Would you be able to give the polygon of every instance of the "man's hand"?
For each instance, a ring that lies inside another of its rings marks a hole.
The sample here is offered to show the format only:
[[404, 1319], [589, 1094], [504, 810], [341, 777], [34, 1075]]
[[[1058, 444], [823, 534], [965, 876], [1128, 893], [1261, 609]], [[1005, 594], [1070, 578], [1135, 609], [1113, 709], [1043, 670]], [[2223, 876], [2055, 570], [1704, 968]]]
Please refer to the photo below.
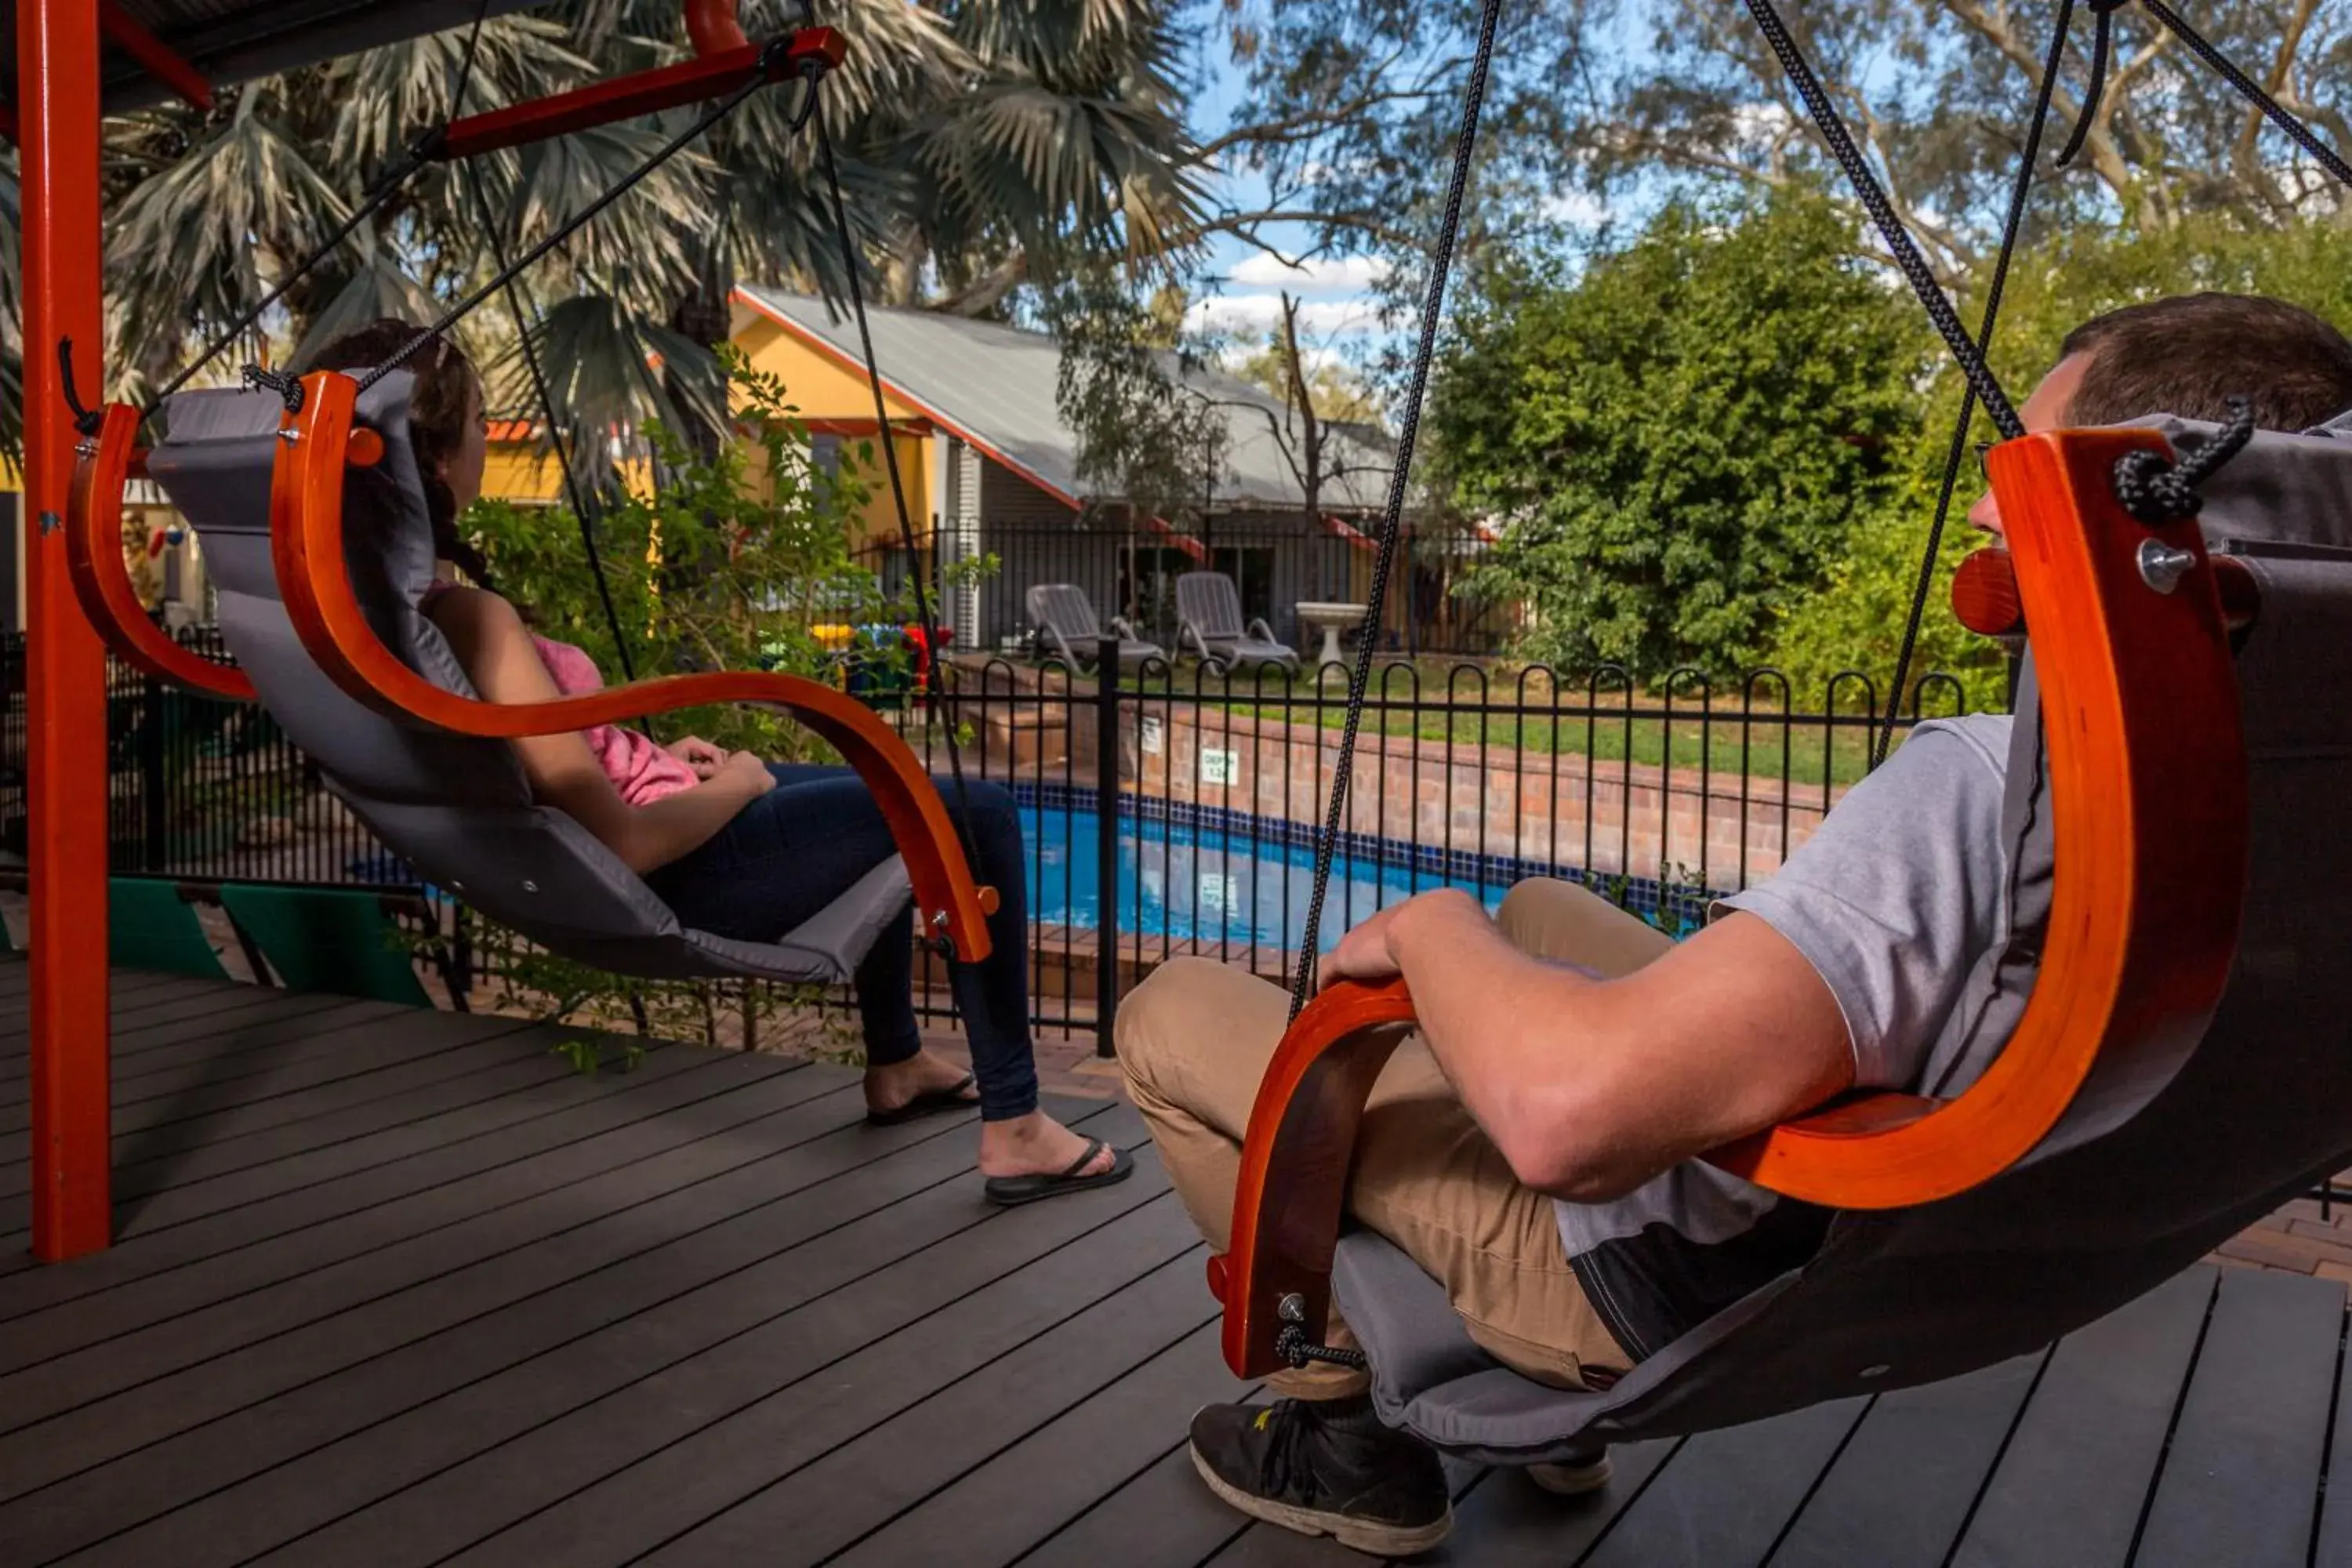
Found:
[[1443, 907], [1445, 914], [1457, 917], [1462, 911], [1457, 906], [1465, 905], [1484, 921], [1484, 909], [1468, 894], [1455, 889], [1439, 889], [1382, 909], [1347, 932], [1318, 965], [1318, 990], [1343, 980], [1377, 984], [1397, 977], [1402, 971], [1391, 947], [1397, 922], [1426, 916]]
[[719, 773], [727, 762], [729, 753], [705, 740], [689, 735], [664, 748], [670, 755], [688, 765], [699, 780], [708, 781]]

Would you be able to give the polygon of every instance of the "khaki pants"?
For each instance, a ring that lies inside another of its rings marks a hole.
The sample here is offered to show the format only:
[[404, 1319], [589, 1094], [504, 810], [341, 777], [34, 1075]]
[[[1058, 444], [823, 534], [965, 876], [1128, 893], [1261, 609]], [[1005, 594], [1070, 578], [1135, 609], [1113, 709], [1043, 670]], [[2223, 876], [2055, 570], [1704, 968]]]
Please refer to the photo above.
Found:
[[[1585, 1387], [1587, 1367], [1613, 1373], [1631, 1364], [1588, 1301], [1567, 1261], [1550, 1199], [1517, 1183], [1501, 1155], [1460, 1103], [1417, 1036], [1402, 1042], [1371, 1092], [1360, 1134], [1346, 1208], [1442, 1282], [1471, 1337], [1503, 1363], [1552, 1386]], [[1260, 1079], [1286, 1026], [1287, 993], [1267, 981], [1202, 959], [1175, 958], [1119, 1004], [1117, 1046], [1131, 1097], [1147, 1121], [1173, 1185], [1202, 1237], [1220, 1252], [1227, 1249], [1242, 1144]], [[1574, 962], [1612, 976], [1640, 968], [1671, 945], [1669, 938], [1570, 882], [1527, 881], [1510, 890], [1497, 915], [1502, 931], [1525, 952]], [[1297, 1397], [1339, 1398], [1363, 1386], [1362, 1373], [1321, 1364], [1269, 1380], [1278, 1393]], [[1335, 1314], [1327, 1340], [1352, 1343]]]

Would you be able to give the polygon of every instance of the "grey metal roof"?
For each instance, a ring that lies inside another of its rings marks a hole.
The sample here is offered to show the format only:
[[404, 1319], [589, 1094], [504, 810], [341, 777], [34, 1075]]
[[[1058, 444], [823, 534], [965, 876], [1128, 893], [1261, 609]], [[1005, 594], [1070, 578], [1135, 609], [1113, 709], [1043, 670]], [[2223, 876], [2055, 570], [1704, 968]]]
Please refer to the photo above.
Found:
[[[124, 11], [220, 87], [471, 23], [481, 11], [484, 0], [118, 0]], [[105, 107], [117, 111], [160, 102], [171, 94], [110, 43], [101, 52]], [[15, 98], [16, 0], [0, 0], [0, 97]], [[488, 14], [498, 16], [543, 4], [548, 0], [488, 0]]]
[[[1059, 346], [1046, 334], [926, 311], [871, 307], [868, 311], [877, 366], [887, 387], [944, 425], [1066, 499], [1111, 500], [1078, 479], [1074, 440], [1060, 418], [1057, 403]], [[1193, 372], [1185, 382], [1223, 406], [1232, 435], [1226, 467], [1213, 498], [1220, 510], [1299, 507], [1304, 495], [1270, 421], [1282, 419], [1282, 404], [1253, 385], [1223, 374]], [[1324, 467], [1350, 469], [1325, 482], [1319, 499], [1323, 510], [1344, 515], [1378, 511], [1385, 498], [1389, 453], [1337, 430], [1328, 438]], [[745, 285], [738, 309], [751, 309], [819, 341], [862, 373], [863, 362], [854, 321], [815, 297]]]

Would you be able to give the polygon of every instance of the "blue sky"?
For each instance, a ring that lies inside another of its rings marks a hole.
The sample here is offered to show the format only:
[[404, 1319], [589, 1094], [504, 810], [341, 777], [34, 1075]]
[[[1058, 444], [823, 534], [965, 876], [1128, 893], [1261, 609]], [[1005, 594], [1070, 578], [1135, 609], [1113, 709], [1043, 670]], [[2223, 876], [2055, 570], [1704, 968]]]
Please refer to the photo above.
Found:
[[[1346, 339], [1374, 329], [1368, 289], [1374, 278], [1370, 258], [1321, 258], [1300, 269], [1285, 268], [1276, 258], [1236, 237], [1219, 235], [1211, 244], [1207, 264], [1194, 281], [1194, 325], [1230, 336], [1238, 343], [1261, 342], [1278, 316], [1279, 296], [1285, 290], [1301, 300], [1301, 336], [1313, 348], [1336, 356]], [[1240, 74], [1222, 48], [1222, 38], [1212, 26], [1203, 51], [1202, 90], [1193, 104], [1195, 132], [1211, 137], [1228, 125], [1244, 88]], [[1262, 178], [1247, 169], [1231, 169], [1216, 193], [1220, 199], [1241, 208], [1261, 205], [1267, 194]], [[1293, 256], [1312, 240], [1306, 225], [1281, 225], [1261, 230], [1262, 237]]]

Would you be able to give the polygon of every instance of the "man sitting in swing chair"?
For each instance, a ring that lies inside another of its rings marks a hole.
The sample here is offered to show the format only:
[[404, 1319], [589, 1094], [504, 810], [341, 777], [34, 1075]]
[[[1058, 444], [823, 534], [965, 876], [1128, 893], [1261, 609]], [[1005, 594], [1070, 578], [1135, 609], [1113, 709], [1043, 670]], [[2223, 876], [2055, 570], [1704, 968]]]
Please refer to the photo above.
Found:
[[[1681, 943], [1568, 881], [1530, 880], [1513, 888], [1493, 918], [1466, 892], [1439, 889], [1387, 908], [1348, 932], [1321, 963], [1321, 981], [1406, 979], [1420, 1024], [1378, 1079], [1359, 1133], [1346, 1209], [1442, 1282], [1469, 1336], [1505, 1366], [1554, 1387], [1601, 1387], [1719, 1310], [1809, 1259], [1825, 1237], [1830, 1212], [1769, 1194], [1697, 1158], [1858, 1088], [1953, 1095], [1973, 1081], [2005, 1044], [1962, 999], [2007, 940], [2006, 848], [2000, 830], [2010, 718], [1979, 715], [1921, 724], [1888, 762], [1851, 791], [1775, 877], [1721, 903], [1708, 927]], [[2157, 413], [2226, 424], [2228, 397], [2247, 395], [2262, 428], [2305, 431], [2352, 407], [2352, 342], [2309, 311], [2265, 299], [2205, 293], [2129, 307], [2083, 324], [2020, 412], [2029, 431], [2119, 424]], [[1377, 1422], [1363, 1372], [1318, 1364], [1270, 1378], [1275, 1404], [1205, 1407], [1191, 1427], [1194, 1465], [1221, 1498], [1252, 1516], [1375, 1552], [1408, 1554], [1435, 1546], [1451, 1526], [1448, 1488], [1434, 1450]], [[1283, 988], [1202, 959], [1175, 959], [1121, 1003], [1118, 1058], [1174, 1186], [1204, 1239], [1226, 1251], [1245, 1131], [1261, 1076], [1287, 1024]], [[1560, 1492], [1589, 1491], [1607, 1479], [1605, 1456], [1587, 1465], [1531, 1467], [1538, 1484]], [[1989, 492], [1969, 516], [1996, 536], [2001, 519]], [[1327, 1341], [1353, 1344], [1334, 1311]]]

